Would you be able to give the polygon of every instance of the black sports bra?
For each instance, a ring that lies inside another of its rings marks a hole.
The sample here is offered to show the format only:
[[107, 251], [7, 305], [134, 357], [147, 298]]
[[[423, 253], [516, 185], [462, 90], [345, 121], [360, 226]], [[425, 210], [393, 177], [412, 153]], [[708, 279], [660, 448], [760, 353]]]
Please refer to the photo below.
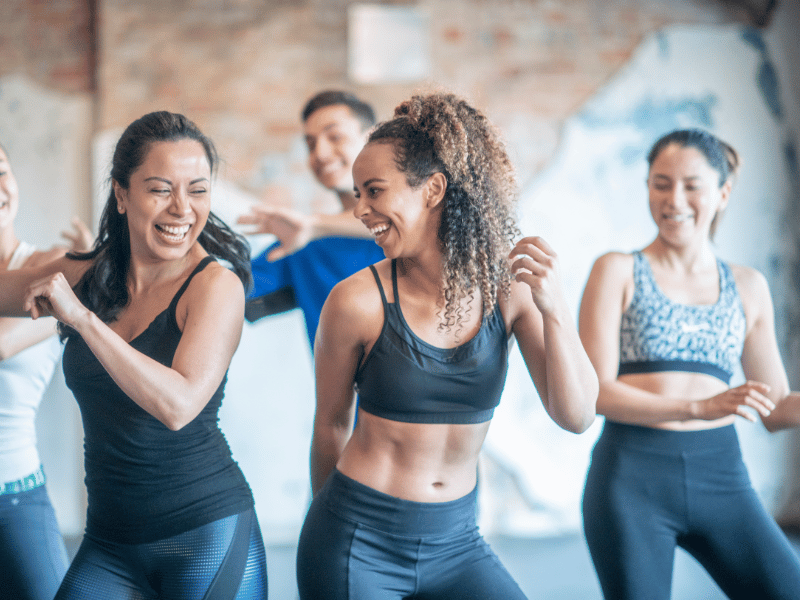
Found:
[[498, 306], [483, 322], [477, 334], [463, 345], [450, 349], [435, 347], [418, 338], [411, 330], [405, 320], [399, 304], [396, 263], [392, 260], [392, 282], [395, 302], [389, 304], [375, 267], [370, 266], [378, 286], [384, 308], [384, 324], [379, 337], [355, 377], [360, 406], [365, 412], [395, 421], [414, 423], [426, 423], [465, 424], [486, 422], [492, 418], [494, 408], [498, 405], [505, 381], [508, 365], [508, 339], [503, 318]]

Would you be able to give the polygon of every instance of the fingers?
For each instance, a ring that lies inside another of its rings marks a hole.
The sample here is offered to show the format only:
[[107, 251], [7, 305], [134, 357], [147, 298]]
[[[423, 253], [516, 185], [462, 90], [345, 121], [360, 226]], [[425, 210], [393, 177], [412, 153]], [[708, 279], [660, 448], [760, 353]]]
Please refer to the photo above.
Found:
[[283, 245], [280, 245], [267, 254], [267, 259], [270, 263], [278, 260], [284, 257], [289, 253]]
[[736, 403], [735, 414], [743, 417], [752, 422], [756, 422], [756, 418], [750, 409], [754, 410], [764, 418], [769, 416], [775, 408], [774, 402], [766, 395], [770, 390], [770, 386], [764, 383], [755, 381], [747, 381], [747, 382], [729, 391], [733, 394]]

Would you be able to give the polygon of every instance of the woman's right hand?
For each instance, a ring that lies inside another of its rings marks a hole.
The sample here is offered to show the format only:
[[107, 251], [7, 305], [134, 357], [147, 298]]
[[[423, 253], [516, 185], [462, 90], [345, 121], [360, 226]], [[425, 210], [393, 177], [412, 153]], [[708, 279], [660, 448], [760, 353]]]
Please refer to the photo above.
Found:
[[45, 316], [53, 316], [61, 322], [74, 327], [79, 320], [86, 316], [88, 309], [80, 302], [63, 273], [57, 272], [41, 279], [34, 281], [30, 286], [23, 302], [23, 309], [29, 313], [33, 319]]
[[733, 414], [740, 416], [752, 422], [756, 422], [757, 418], [748, 408], [753, 409], [763, 417], [767, 417], [775, 409], [775, 405], [767, 396], [771, 386], [757, 381], [748, 381], [741, 385], [728, 389], [710, 398], [692, 402], [691, 411], [695, 418], [706, 420], [716, 420]]

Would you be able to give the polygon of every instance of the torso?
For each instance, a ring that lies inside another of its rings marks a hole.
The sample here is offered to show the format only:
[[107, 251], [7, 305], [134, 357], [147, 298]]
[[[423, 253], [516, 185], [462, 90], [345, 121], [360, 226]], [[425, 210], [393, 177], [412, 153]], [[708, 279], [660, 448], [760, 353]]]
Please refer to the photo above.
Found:
[[[102, 538], [123, 543], [144, 543], [179, 533], [250, 508], [253, 502], [249, 488], [218, 426], [218, 412], [222, 401], [225, 379], [196, 418], [178, 431], [172, 431], [140, 407], [119, 388], [80, 336], [73, 334], [67, 343], [64, 353], [65, 378], [81, 409], [85, 436], [85, 465], [88, 496], [87, 532]], [[158, 299], [142, 303], [132, 301], [112, 326], [137, 351], [169, 367], [181, 338], [187, 303], [193, 294], [202, 293], [202, 270], [184, 287], [192, 273], [201, 267], [199, 260], [187, 272], [163, 285], [154, 295]], [[206, 268], [221, 268], [211, 263]]]
[[[713, 396], [729, 388], [724, 380], [740, 362], [747, 325], [746, 312], [736, 284], [735, 269], [721, 262], [713, 269], [688, 284], [684, 275], [677, 275], [667, 270], [652, 267], [646, 254], [634, 253], [632, 262], [631, 277], [625, 292], [625, 305], [621, 323], [620, 381], [654, 394], [699, 399]], [[650, 426], [672, 430], [698, 430], [724, 426], [734, 422], [735, 415], [713, 421], [697, 420], [660, 422]]]
[[[54, 335], [49, 338], [25, 349], [12, 356], [0, 361], [0, 447], [0, 483], [13, 481], [29, 475], [39, 468], [41, 461], [37, 450], [35, 420], [39, 405], [52, 376], [61, 353], [61, 347], [58, 338]], [[33, 246], [20, 242], [4, 270], [13, 270], [34, 265], [48, 253], [37, 252]]]
[[[489, 426], [488, 416], [478, 422], [463, 422], [469, 418], [455, 417], [456, 422], [432, 422], [437, 418], [429, 414], [421, 416], [412, 409], [410, 419], [428, 422], [408, 422], [409, 416], [393, 414], [388, 418], [359, 409], [357, 425], [337, 465], [338, 469], [346, 475], [386, 494], [417, 502], [443, 502], [459, 498], [469, 493], [475, 487], [478, 455]], [[398, 284], [401, 315], [410, 335], [423, 344], [419, 347], [430, 354], [451, 351], [457, 355], [461, 349], [473, 347], [479, 337], [486, 337], [487, 322], [494, 318], [493, 344], [501, 343], [503, 351], [507, 350], [506, 324], [498, 307], [497, 313], [483, 321], [479, 303], [477, 311], [472, 305], [460, 329], [443, 330], [438, 327], [436, 303], [413, 293], [400, 276]], [[388, 324], [379, 300], [371, 338], [365, 346], [365, 357], [358, 375], [370, 359], [371, 352], [385, 342], [382, 336]], [[383, 261], [378, 268], [390, 306], [398, 301], [394, 295], [389, 261]], [[501, 392], [507, 367], [505, 353], [502, 358], [502, 367], [495, 376]], [[373, 278], [372, 285], [376, 296], [380, 293]]]

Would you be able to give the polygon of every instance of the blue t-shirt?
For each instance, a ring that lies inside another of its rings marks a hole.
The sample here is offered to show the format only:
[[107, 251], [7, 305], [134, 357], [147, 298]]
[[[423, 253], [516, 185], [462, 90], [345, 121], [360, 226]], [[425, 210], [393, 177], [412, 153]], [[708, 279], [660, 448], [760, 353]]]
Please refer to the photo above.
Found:
[[373, 240], [347, 237], [327, 237], [312, 241], [299, 251], [273, 262], [267, 261], [267, 255], [278, 243], [272, 245], [251, 261], [253, 280], [254, 284], [247, 303], [246, 318], [251, 322], [261, 317], [282, 312], [298, 307], [303, 311], [310, 343], [313, 351], [315, 335], [323, 305], [333, 287], [340, 281], [385, 257], [383, 251]]

